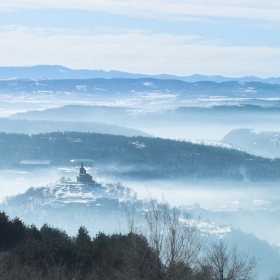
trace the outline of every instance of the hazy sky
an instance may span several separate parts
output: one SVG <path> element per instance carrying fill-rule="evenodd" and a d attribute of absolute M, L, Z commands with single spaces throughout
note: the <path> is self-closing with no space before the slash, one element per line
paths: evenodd
<path fill-rule="evenodd" d="M 15 66 L 45 64 L 58 64 L 75 69 L 84 68 L 88 69 L 119 70 L 128 72 L 153 74 L 164 73 L 180 75 L 200 74 L 233 76 L 254 75 L 262 77 L 280 76 L 280 0 L 235 0 L 229 1 L 221 0 L 79 0 L 10 0 L 0 2 L 0 66 Z"/>

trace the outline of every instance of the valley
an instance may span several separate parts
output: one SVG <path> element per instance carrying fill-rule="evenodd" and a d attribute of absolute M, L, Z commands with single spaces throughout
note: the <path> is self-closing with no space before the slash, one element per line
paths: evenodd
<path fill-rule="evenodd" d="M 213 241 L 221 239 L 230 245 L 235 242 L 259 258 L 264 278 L 278 271 L 275 265 L 279 260 L 280 200 L 280 166 L 278 138 L 280 110 L 279 84 L 250 81 L 194 81 L 157 79 L 149 77 L 127 78 L 75 80 L 43 79 L 34 80 L 18 78 L 0 82 L 1 116 L 0 149 L 1 209 L 11 216 L 17 216 L 29 224 L 34 223 L 38 226 L 48 223 L 74 234 L 82 223 L 93 235 L 101 231 L 109 233 L 127 231 L 127 212 L 133 213 L 139 228 L 144 227 L 146 212 L 151 198 L 163 202 L 170 211 L 174 208 L 181 210 L 181 218 L 194 222 L 199 231 Z M 75 182 L 82 161 L 95 183 L 89 185 Z M 268 258 L 272 260 L 269 265 L 264 261 Z"/>

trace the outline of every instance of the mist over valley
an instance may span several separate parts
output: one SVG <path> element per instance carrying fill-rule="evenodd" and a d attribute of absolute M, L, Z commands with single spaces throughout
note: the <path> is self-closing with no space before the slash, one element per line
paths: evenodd
<path fill-rule="evenodd" d="M 280 75 L 279 71 L 280 57 L 280 4 L 276 1 L 211 1 L 151 0 L 147 1 L 31 0 L 1 1 L 0 9 L 0 279 L 7 280 L 132 280 L 280 280 Z"/>
<path fill-rule="evenodd" d="M 135 213 L 135 220 L 138 227 L 144 227 L 150 197 L 160 202 L 164 197 L 164 206 L 171 211 L 174 207 L 181 210 L 181 219 L 195 222 L 199 231 L 211 240 L 222 240 L 231 246 L 234 242 L 260 259 L 259 280 L 266 279 L 279 271 L 280 194 L 279 190 L 280 174 L 279 144 L 280 88 L 278 84 L 267 81 L 244 80 L 190 81 L 149 77 L 129 77 L 84 79 L 58 76 L 36 79 L 8 76 L 12 79 L 0 81 L 0 147 L 1 209 L 12 217 L 18 216 L 26 223 L 41 227 L 46 223 L 63 229 L 73 235 L 82 224 L 94 235 L 100 231 L 110 233 L 127 231 L 127 210 Z M 92 176 L 94 182 L 79 182 L 77 178 L 82 162 L 87 173 Z"/>

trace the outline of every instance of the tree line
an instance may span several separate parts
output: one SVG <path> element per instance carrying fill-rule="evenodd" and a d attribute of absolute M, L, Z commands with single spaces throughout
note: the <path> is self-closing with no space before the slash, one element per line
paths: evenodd
<path fill-rule="evenodd" d="M 178 209 L 169 210 L 165 204 L 150 200 L 150 206 L 146 213 L 147 228 L 143 229 L 138 229 L 132 211 L 127 212 L 128 233 L 124 234 L 120 233 L 106 234 L 100 231 L 95 237 L 90 237 L 88 230 L 82 225 L 75 236 L 70 236 L 63 230 L 45 224 L 39 229 L 34 225 L 26 225 L 18 218 L 10 219 L 5 212 L 0 212 L 0 279 L 11 279 L 15 280 L 28 279 L 62 279 L 88 280 L 108 279 L 187 280 L 247 280 L 254 279 L 257 265 L 257 261 L 247 253 L 241 252 L 235 247 L 228 247 L 222 241 L 208 244 L 207 238 L 201 234 L 194 223 L 187 220 L 183 220 Z"/>

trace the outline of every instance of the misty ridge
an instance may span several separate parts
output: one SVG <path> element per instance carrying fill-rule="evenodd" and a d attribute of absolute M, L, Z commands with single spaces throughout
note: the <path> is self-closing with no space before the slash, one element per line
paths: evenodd
<path fill-rule="evenodd" d="M 69 166 L 72 159 L 89 159 L 94 162 L 93 167 L 105 169 L 108 174 L 141 179 L 148 178 L 152 179 L 167 178 L 198 180 L 248 181 L 258 182 L 279 181 L 279 159 L 273 160 L 254 156 L 236 149 L 205 145 L 182 141 L 145 137 L 130 137 L 102 134 L 70 132 L 61 133 L 38 134 L 30 135 L 0 133 L 1 151 L 2 157 L 0 161 L 1 168 L 17 168 L 23 165 L 25 161 L 39 160 L 48 160 L 50 166 Z"/>
<path fill-rule="evenodd" d="M 35 224 L 39 233 L 46 222 L 50 227 L 57 227 L 69 234 L 76 234 L 80 226 L 86 226 L 90 238 L 101 231 L 109 235 L 118 233 L 127 234 L 127 213 L 134 213 L 135 227 L 141 228 L 145 223 L 145 217 L 153 200 L 160 205 L 163 195 L 166 199 L 162 205 L 167 211 L 167 217 L 171 217 L 174 209 L 179 211 L 178 221 L 192 221 L 196 226 L 196 231 L 210 239 L 208 244 L 223 242 L 230 249 L 235 245 L 258 259 L 258 269 L 254 279 L 267 279 L 280 272 L 280 236 L 280 203 L 279 182 L 280 173 L 279 146 L 280 88 L 278 78 L 261 80 L 255 77 L 247 77 L 234 79 L 217 76 L 209 77 L 200 75 L 181 77 L 162 75 L 153 77 L 112 71 L 76 71 L 58 66 L 40 66 L 27 68 L 0 68 L 0 154 L 0 175 L 2 186 L 0 209 L 12 218 L 17 216 L 26 224 Z M 78 183 L 76 179 L 82 161 L 93 178 L 93 183 Z M 153 245 L 145 235 L 149 246 Z M 191 269 L 197 268 L 194 264 Z"/>
<path fill-rule="evenodd" d="M 86 132 L 92 132 L 106 134 L 121 135 L 130 137 L 131 136 L 151 136 L 149 134 L 139 130 L 116 125 L 112 125 L 104 123 L 92 122 L 86 122 L 82 121 L 80 122 L 60 121 L 30 120 L 12 119 L 4 118 L 0 118 L 0 125 L 3 132 L 8 133 L 19 133 L 32 135 L 33 134 L 44 133 L 56 131 L 59 132 L 69 131 Z"/>
<path fill-rule="evenodd" d="M 272 158 L 280 158 L 279 149 L 280 149 L 279 142 L 279 132 L 274 132 L 256 131 L 248 129 L 237 129 L 230 132 L 220 141 L 230 143 L 247 151 L 253 154 L 257 154 L 261 156 Z"/>
<path fill-rule="evenodd" d="M 122 126 L 139 130 L 154 136 L 171 139 L 204 140 L 216 140 L 220 141 L 229 131 L 242 128 L 249 128 L 261 131 L 277 131 L 280 111 L 278 106 L 250 105 L 243 104 L 235 105 L 214 105 L 215 103 L 211 106 L 187 107 L 177 107 L 154 109 L 140 107 L 99 106 L 69 105 L 58 108 L 39 110 L 31 110 L 27 112 L 12 114 L 7 119 L 33 121 L 38 120 L 50 121 L 85 122 L 84 126 L 90 122 L 101 122 L 106 124 Z M 98 131 L 90 130 L 87 132 L 100 132 Z M 77 131 L 84 131 L 81 128 Z"/>

